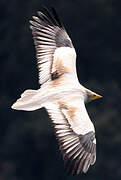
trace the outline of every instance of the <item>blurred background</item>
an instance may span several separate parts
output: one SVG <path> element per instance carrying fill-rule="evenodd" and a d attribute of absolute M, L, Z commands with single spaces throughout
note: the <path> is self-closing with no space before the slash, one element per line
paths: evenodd
<path fill-rule="evenodd" d="M 75 180 L 120 180 L 121 178 L 121 1 L 117 0 L 58 0 L 54 1 L 48 0 L 1 0 L 0 3 L 0 180 Z M 54 6 L 58 13 L 62 21 L 63 21 L 77 51 L 77 68 L 79 80 L 83 85 L 96 92 L 102 95 L 102 99 L 89 103 L 87 107 L 90 116 L 96 128 L 97 140 L 97 160 L 94 166 L 90 168 L 87 174 L 82 174 L 78 176 L 68 176 L 64 170 L 64 165 L 61 154 L 58 149 L 58 145 L 49 117 L 44 109 L 31 112 L 17 111 L 11 109 L 11 106 L 25 89 L 35 89 L 39 88 L 38 79 L 38 72 L 36 65 L 35 51 L 31 32 L 29 28 L 29 21 L 33 15 L 36 15 L 36 11 L 42 9 L 42 5 L 49 6 Z"/>

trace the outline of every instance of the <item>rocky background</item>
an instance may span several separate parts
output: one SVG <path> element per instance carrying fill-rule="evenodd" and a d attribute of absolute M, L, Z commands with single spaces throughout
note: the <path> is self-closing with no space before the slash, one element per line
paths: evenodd
<path fill-rule="evenodd" d="M 121 0 L 58 0 L 54 1 L 50 0 L 1 0 L 0 3 L 0 180 L 87 180 L 121 180 Z M 87 174 L 82 174 L 78 176 L 68 176 L 64 169 L 62 157 L 58 149 L 58 144 L 49 118 L 44 108 L 33 112 L 16 111 L 11 109 L 12 104 L 20 95 L 26 89 L 35 89 L 39 88 L 38 81 L 38 72 L 36 66 L 35 50 L 29 25 L 29 21 L 32 15 L 36 15 L 36 10 L 41 10 L 43 5 L 48 6 L 54 6 L 65 25 L 76 49 L 78 55 L 77 60 L 77 68 L 79 80 L 83 85 L 96 92 L 102 95 L 102 99 L 89 103 L 87 107 L 90 116 L 96 128 L 97 140 L 97 160 L 94 166 L 90 168 Z"/>

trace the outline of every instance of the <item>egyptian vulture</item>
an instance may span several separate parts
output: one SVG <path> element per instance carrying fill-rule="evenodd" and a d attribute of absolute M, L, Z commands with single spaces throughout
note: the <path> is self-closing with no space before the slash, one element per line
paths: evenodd
<path fill-rule="evenodd" d="M 77 77 L 76 66 L 76 53 L 73 45 L 71 40 L 66 31 L 56 12 L 53 8 L 49 10 L 45 7 L 42 12 L 40 11 L 37 12 L 37 16 L 33 16 L 33 20 L 29 22 L 31 23 L 30 27 L 32 31 L 35 46 L 36 50 L 36 56 L 39 73 L 39 84 L 41 85 L 40 89 L 36 90 L 26 90 L 16 102 L 12 106 L 13 109 L 20 110 L 31 111 L 39 109 L 43 107 L 46 109 L 54 126 L 57 138 L 59 143 L 59 147 L 62 153 L 68 172 L 72 174 L 78 174 L 82 172 L 86 173 L 90 166 L 94 164 L 96 160 L 96 144 L 95 131 L 94 126 L 89 117 L 85 107 L 85 103 L 90 101 L 102 97 L 97 94 L 86 88 L 80 84 Z"/>

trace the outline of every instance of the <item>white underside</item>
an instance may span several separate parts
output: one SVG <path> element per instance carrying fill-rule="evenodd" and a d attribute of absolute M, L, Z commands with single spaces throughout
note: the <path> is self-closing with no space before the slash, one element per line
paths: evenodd
<path fill-rule="evenodd" d="M 43 84 L 41 88 L 38 90 L 27 90 L 22 94 L 20 99 L 19 99 L 13 104 L 12 108 L 15 109 L 20 110 L 31 111 L 45 107 L 47 110 L 52 111 L 53 117 L 55 117 L 55 123 L 63 123 L 63 121 L 65 121 L 60 113 L 59 108 L 59 103 L 64 102 L 70 109 L 74 107 L 76 110 L 74 115 L 73 118 L 69 117 L 68 113 L 66 109 L 62 109 L 62 111 L 68 121 L 68 122 L 75 133 L 80 134 L 85 134 L 91 131 L 95 131 L 92 123 L 89 117 L 84 104 L 85 96 L 85 88 L 81 85 L 79 84 L 76 72 L 76 54 L 74 49 L 72 48 L 67 47 L 63 47 L 57 49 L 54 54 L 54 60 L 52 70 L 52 72 L 56 71 L 57 63 L 61 61 L 62 66 L 65 71 L 64 75 L 56 80 L 54 81 L 48 81 L 47 83 Z"/>

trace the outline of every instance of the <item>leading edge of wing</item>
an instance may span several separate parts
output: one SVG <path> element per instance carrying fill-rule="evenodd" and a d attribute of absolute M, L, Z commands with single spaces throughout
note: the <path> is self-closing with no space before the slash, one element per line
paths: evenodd
<path fill-rule="evenodd" d="M 43 12 L 37 11 L 38 16 L 33 16 L 33 20 L 29 22 L 31 23 L 30 27 L 32 31 L 34 42 L 36 50 L 36 56 L 38 65 L 39 73 L 39 82 L 41 85 L 47 82 L 55 79 L 60 77 L 62 75 L 61 74 L 54 66 L 53 68 L 54 55 L 55 51 L 59 48 L 65 47 L 73 49 L 73 46 L 71 40 L 68 35 L 65 29 L 56 12 L 54 8 L 51 8 L 49 11 L 46 7 L 45 9 L 44 7 Z M 61 69 L 61 67 L 58 68 Z"/>

